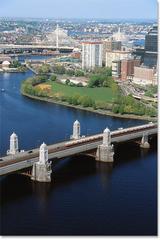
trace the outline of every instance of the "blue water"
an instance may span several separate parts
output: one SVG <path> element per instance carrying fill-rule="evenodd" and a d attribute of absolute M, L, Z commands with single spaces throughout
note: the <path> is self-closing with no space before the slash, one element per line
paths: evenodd
<path fill-rule="evenodd" d="M 134 42 L 134 46 L 139 46 L 144 47 L 145 45 L 145 39 L 138 39 L 140 40 L 135 40 Z"/>
<path fill-rule="evenodd" d="M 24 62 L 26 60 L 46 60 L 50 58 L 53 58 L 55 56 L 43 55 L 23 55 L 21 56 L 22 55 L 18 56 L 18 60 L 21 62 Z"/>
<path fill-rule="evenodd" d="M 24 176 L 16 174 L 6 176 L 1 178 L 1 203 L 2 235 L 156 235 L 157 229 L 157 158 L 156 141 L 151 141 L 151 149 L 147 152 L 142 151 L 136 143 L 121 144 L 115 147 L 115 155 L 113 165 L 98 163 L 92 158 L 81 156 L 63 159 L 53 163 L 53 167 L 52 182 L 48 184 L 33 182 L 28 178 Z M 14 130 L 19 138 L 19 144 L 21 149 L 27 149 L 38 147 L 43 141 L 48 144 L 66 139 L 71 135 L 73 122 L 77 119 L 81 122 L 82 135 L 89 135 L 95 133 L 102 132 L 107 126 L 112 130 L 121 127 L 131 126 L 142 123 L 144 121 L 121 119 L 112 117 L 104 116 L 54 104 L 35 101 L 22 96 L 20 93 L 20 87 L 21 81 L 28 77 L 32 76 L 31 71 L 26 73 L 11 73 L 0 74 L 0 89 L 4 88 L 6 92 L 0 92 L 0 154 L 5 155 L 6 151 L 9 147 L 9 136 Z"/>

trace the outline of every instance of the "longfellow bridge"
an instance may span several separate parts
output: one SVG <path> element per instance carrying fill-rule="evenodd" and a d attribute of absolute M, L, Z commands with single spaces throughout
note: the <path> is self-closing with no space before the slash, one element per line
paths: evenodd
<path fill-rule="evenodd" d="M 28 169 L 32 169 L 30 175 L 32 180 L 43 182 L 50 182 L 52 170 L 51 169 L 51 164 L 54 159 L 58 159 L 83 153 L 84 154 L 92 154 L 97 161 L 108 162 L 114 162 L 114 144 L 117 143 L 131 141 L 135 141 L 139 142 L 140 147 L 145 148 L 150 148 L 149 140 L 152 136 L 157 135 L 157 124 L 150 122 L 150 123 L 138 126 L 126 128 L 119 128 L 118 130 L 110 131 L 107 127 L 103 133 L 90 136 L 80 136 L 80 123 L 76 120 L 73 125 L 73 135 L 71 135 L 71 139 L 69 141 L 65 141 L 47 146 L 44 142 L 39 149 L 33 149 L 25 151 L 19 151 L 18 144 L 18 139 L 17 134 L 13 133 L 10 138 L 10 148 L 7 152 L 7 156 L 2 157 L 0 163 L 0 176 L 10 174 L 18 171 L 22 171 L 24 172 Z"/>

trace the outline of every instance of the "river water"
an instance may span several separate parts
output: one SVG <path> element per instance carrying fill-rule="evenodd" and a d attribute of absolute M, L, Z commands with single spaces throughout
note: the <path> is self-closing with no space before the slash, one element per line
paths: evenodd
<path fill-rule="evenodd" d="M 142 151 L 135 143 L 122 144 L 116 147 L 114 161 L 113 165 L 98 163 L 92 158 L 82 156 L 63 159 L 53 163 L 52 183 L 41 183 L 33 182 L 26 176 L 15 174 L 0 178 L 1 186 L 1 234 L 4 235 L 156 235 L 157 229 L 157 157 L 156 140 L 151 141 L 151 149 L 147 152 Z M 72 124 L 77 118 L 80 122 L 82 135 L 88 135 L 101 132 L 107 127 L 113 130 L 119 127 L 125 127 L 137 125 L 144 121 L 123 119 L 104 116 L 59 105 L 32 100 L 21 95 L 20 90 L 21 81 L 33 75 L 30 71 L 26 73 L 10 73 L 0 74 L 0 89 L 4 88 L 6 92 L 0 92 L 0 154 L 4 156 L 9 146 L 9 137 L 14 130 L 19 138 L 19 144 L 21 149 L 28 149 L 38 147 L 43 141 L 47 144 L 49 144 L 69 138 L 72 133 Z"/>

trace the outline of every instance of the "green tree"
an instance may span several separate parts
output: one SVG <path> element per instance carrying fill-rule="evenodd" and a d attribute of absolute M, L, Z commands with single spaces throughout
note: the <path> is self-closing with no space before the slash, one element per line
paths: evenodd
<path fill-rule="evenodd" d="M 13 60 L 13 62 L 11 62 L 10 67 L 11 68 L 16 68 L 21 67 L 21 63 L 17 60 Z"/>
<path fill-rule="evenodd" d="M 94 103 L 94 101 L 88 96 L 81 96 L 79 99 L 80 104 L 84 107 L 92 107 Z"/>
<path fill-rule="evenodd" d="M 53 67 L 53 71 L 58 74 L 65 74 L 65 67 L 60 65 L 56 65 Z"/>
<path fill-rule="evenodd" d="M 77 77 L 84 76 L 84 72 L 80 70 L 76 70 L 75 73 L 76 78 Z"/>
<path fill-rule="evenodd" d="M 43 64 L 43 65 L 39 67 L 38 72 L 40 74 L 45 74 L 50 72 L 50 65 L 48 64 Z"/>
<path fill-rule="evenodd" d="M 55 75 L 51 75 L 50 80 L 51 81 L 56 81 L 57 80 L 57 76 Z"/>
<path fill-rule="evenodd" d="M 66 79 L 65 84 L 68 85 L 70 84 L 70 80 L 68 79 Z"/>
<path fill-rule="evenodd" d="M 79 104 L 79 100 L 80 96 L 79 94 L 75 94 L 72 98 L 72 104 L 74 105 L 78 105 Z"/>
<path fill-rule="evenodd" d="M 99 76 L 97 75 L 92 75 L 89 80 L 88 85 L 88 87 L 92 87 L 90 88 L 95 87 L 99 87 Z"/>
<path fill-rule="evenodd" d="M 70 76 L 73 76 L 75 73 L 75 71 L 70 69 L 68 70 L 66 70 L 65 73 Z"/>

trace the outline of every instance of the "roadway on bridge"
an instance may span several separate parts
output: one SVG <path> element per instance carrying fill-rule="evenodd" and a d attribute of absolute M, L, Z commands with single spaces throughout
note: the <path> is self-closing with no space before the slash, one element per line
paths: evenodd
<path fill-rule="evenodd" d="M 91 136 L 79 139 L 80 140 L 72 140 L 59 143 L 51 145 L 48 146 L 48 152 L 49 160 L 64 158 L 96 149 L 98 146 L 102 144 L 103 134 L 97 134 L 92 136 Z M 26 168 L 33 166 L 33 164 L 39 160 L 39 148 L 35 149 L 34 149 L 26 151 L 25 152 L 14 155 L 8 156 L 2 158 L 0 164 L 0 175 L 4 175 L 10 173 Z M 134 140 L 135 139 L 142 138 L 143 134 L 147 132 L 148 135 L 153 135 L 157 134 L 157 124 L 148 124 L 137 127 L 129 128 L 113 131 L 111 133 L 111 139 L 112 143 L 118 142 L 117 143 Z"/>

